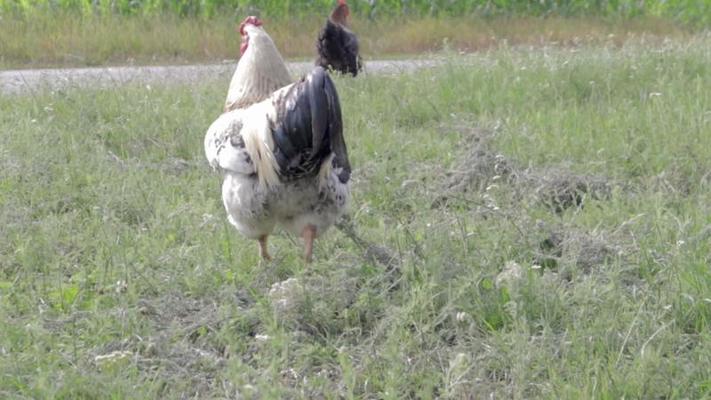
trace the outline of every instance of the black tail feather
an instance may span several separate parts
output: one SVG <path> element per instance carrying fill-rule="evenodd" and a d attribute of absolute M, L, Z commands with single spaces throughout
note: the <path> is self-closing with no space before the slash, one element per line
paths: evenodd
<path fill-rule="evenodd" d="M 346 182 L 350 175 L 350 166 L 342 130 L 342 119 L 339 99 L 334 85 L 324 68 L 316 67 L 313 71 L 296 84 L 276 106 L 278 110 L 276 125 L 273 130 L 273 137 L 275 144 L 274 154 L 279 165 L 281 174 L 286 180 L 315 175 L 324 161 L 334 152 L 334 167 L 341 168 L 339 178 L 342 182 Z"/>

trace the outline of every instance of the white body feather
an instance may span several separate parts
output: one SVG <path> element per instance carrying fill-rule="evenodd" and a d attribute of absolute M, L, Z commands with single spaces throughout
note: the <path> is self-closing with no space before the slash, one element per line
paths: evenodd
<path fill-rule="evenodd" d="M 231 80 L 225 104 L 225 111 L 246 107 L 250 105 L 264 100 L 276 90 L 293 82 L 285 63 L 269 35 L 260 27 L 248 24 L 244 29 L 248 35 L 248 45 L 238 64 Z"/>
<path fill-rule="evenodd" d="M 284 182 L 280 179 L 278 164 L 274 161 L 271 128 L 275 122 L 276 112 L 273 101 L 289 89 L 289 85 L 276 92 L 268 99 L 244 109 L 238 109 L 222 114 L 208 129 L 204 141 L 206 157 L 212 167 L 223 172 L 222 198 L 230 222 L 242 233 L 249 238 L 256 239 L 271 232 L 277 223 L 294 235 L 300 235 L 308 224 L 315 226 L 318 236 L 329 228 L 346 209 L 350 195 L 348 183 L 341 183 L 332 165 L 333 156 L 329 157 L 322 163 L 318 174 L 313 177 Z"/>

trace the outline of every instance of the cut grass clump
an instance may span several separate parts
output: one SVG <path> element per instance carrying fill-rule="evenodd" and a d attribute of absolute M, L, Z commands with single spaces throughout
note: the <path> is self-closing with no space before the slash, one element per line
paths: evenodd
<path fill-rule="evenodd" d="M 491 143 L 496 133 L 484 129 L 462 126 L 455 126 L 448 129 L 458 129 L 463 132 L 462 139 L 466 144 L 455 165 L 445 172 L 442 187 L 436 190 L 439 194 L 432 203 L 433 208 L 456 203 L 457 199 L 466 203 L 467 193 L 472 192 L 482 194 L 505 185 L 516 188 L 516 194 L 520 201 L 524 198 L 542 203 L 558 214 L 572 207 L 582 207 L 584 200 L 600 200 L 609 199 L 612 191 L 611 185 L 606 178 L 598 176 L 579 175 L 561 167 L 544 169 L 530 168 L 524 170 L 502 154 L 494 151 Z"/>

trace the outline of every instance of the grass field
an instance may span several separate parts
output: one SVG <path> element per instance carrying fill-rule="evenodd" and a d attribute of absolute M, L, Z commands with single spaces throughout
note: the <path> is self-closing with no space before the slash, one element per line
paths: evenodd
<path fill-rule="evenodd" d="M 520 48 L 504 46 L 471 56 L 452 55 L 453 64 L 400 76 L 365 76 L 354 79 L 337 78 L 354 175 L 351 222 L 361 242 L 336 229 L 317 242 L 315 263 L 303 265 L 298 240 L 280 233 L 269 243 L 276 261 L 259 263 L 256 243 L 244 239 L 228 225 L 220 199 L 221 178 L 209 171 L 202 153 L 203 132 L 220 111 L 228 81 L 166 87 L 131 86 L 107 90 L 78 89 L 0 97 L 0 398 L 17 398 L 527 398 L 711 398 L 711 72 L 711 37 L 699 35 L 682 40 L 626 42 L 622 45 Z"/>

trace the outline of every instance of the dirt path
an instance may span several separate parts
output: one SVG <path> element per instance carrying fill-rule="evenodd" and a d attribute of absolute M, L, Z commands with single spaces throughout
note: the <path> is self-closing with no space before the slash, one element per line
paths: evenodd
<path fill-rule="evenodd" d="M 42 88 L 57 89 L 69 87 L 86 87 L 91 86 L 108 87 L 133 83 L 148 84 L 179 83 L 191 83 L 216 79 L 225 80 L 229 79 L 234 70 L 234 62 L 220 64 L 206 65 L 119 67 L 51 69 L 17 70 L 0 71 L 0 94 L 20 94 Z M 366 63 L 366 73 L 387 74 L 409 72 L 422 68 L 432 67 L 441 63 L 438 59 L 424 59 L 422 60 L 411 60 L 371 61 Z M 309 70 L 314 65 L 309 62 L 288 62 L 288 66 L 293 76 L 298 76 Z"/>

